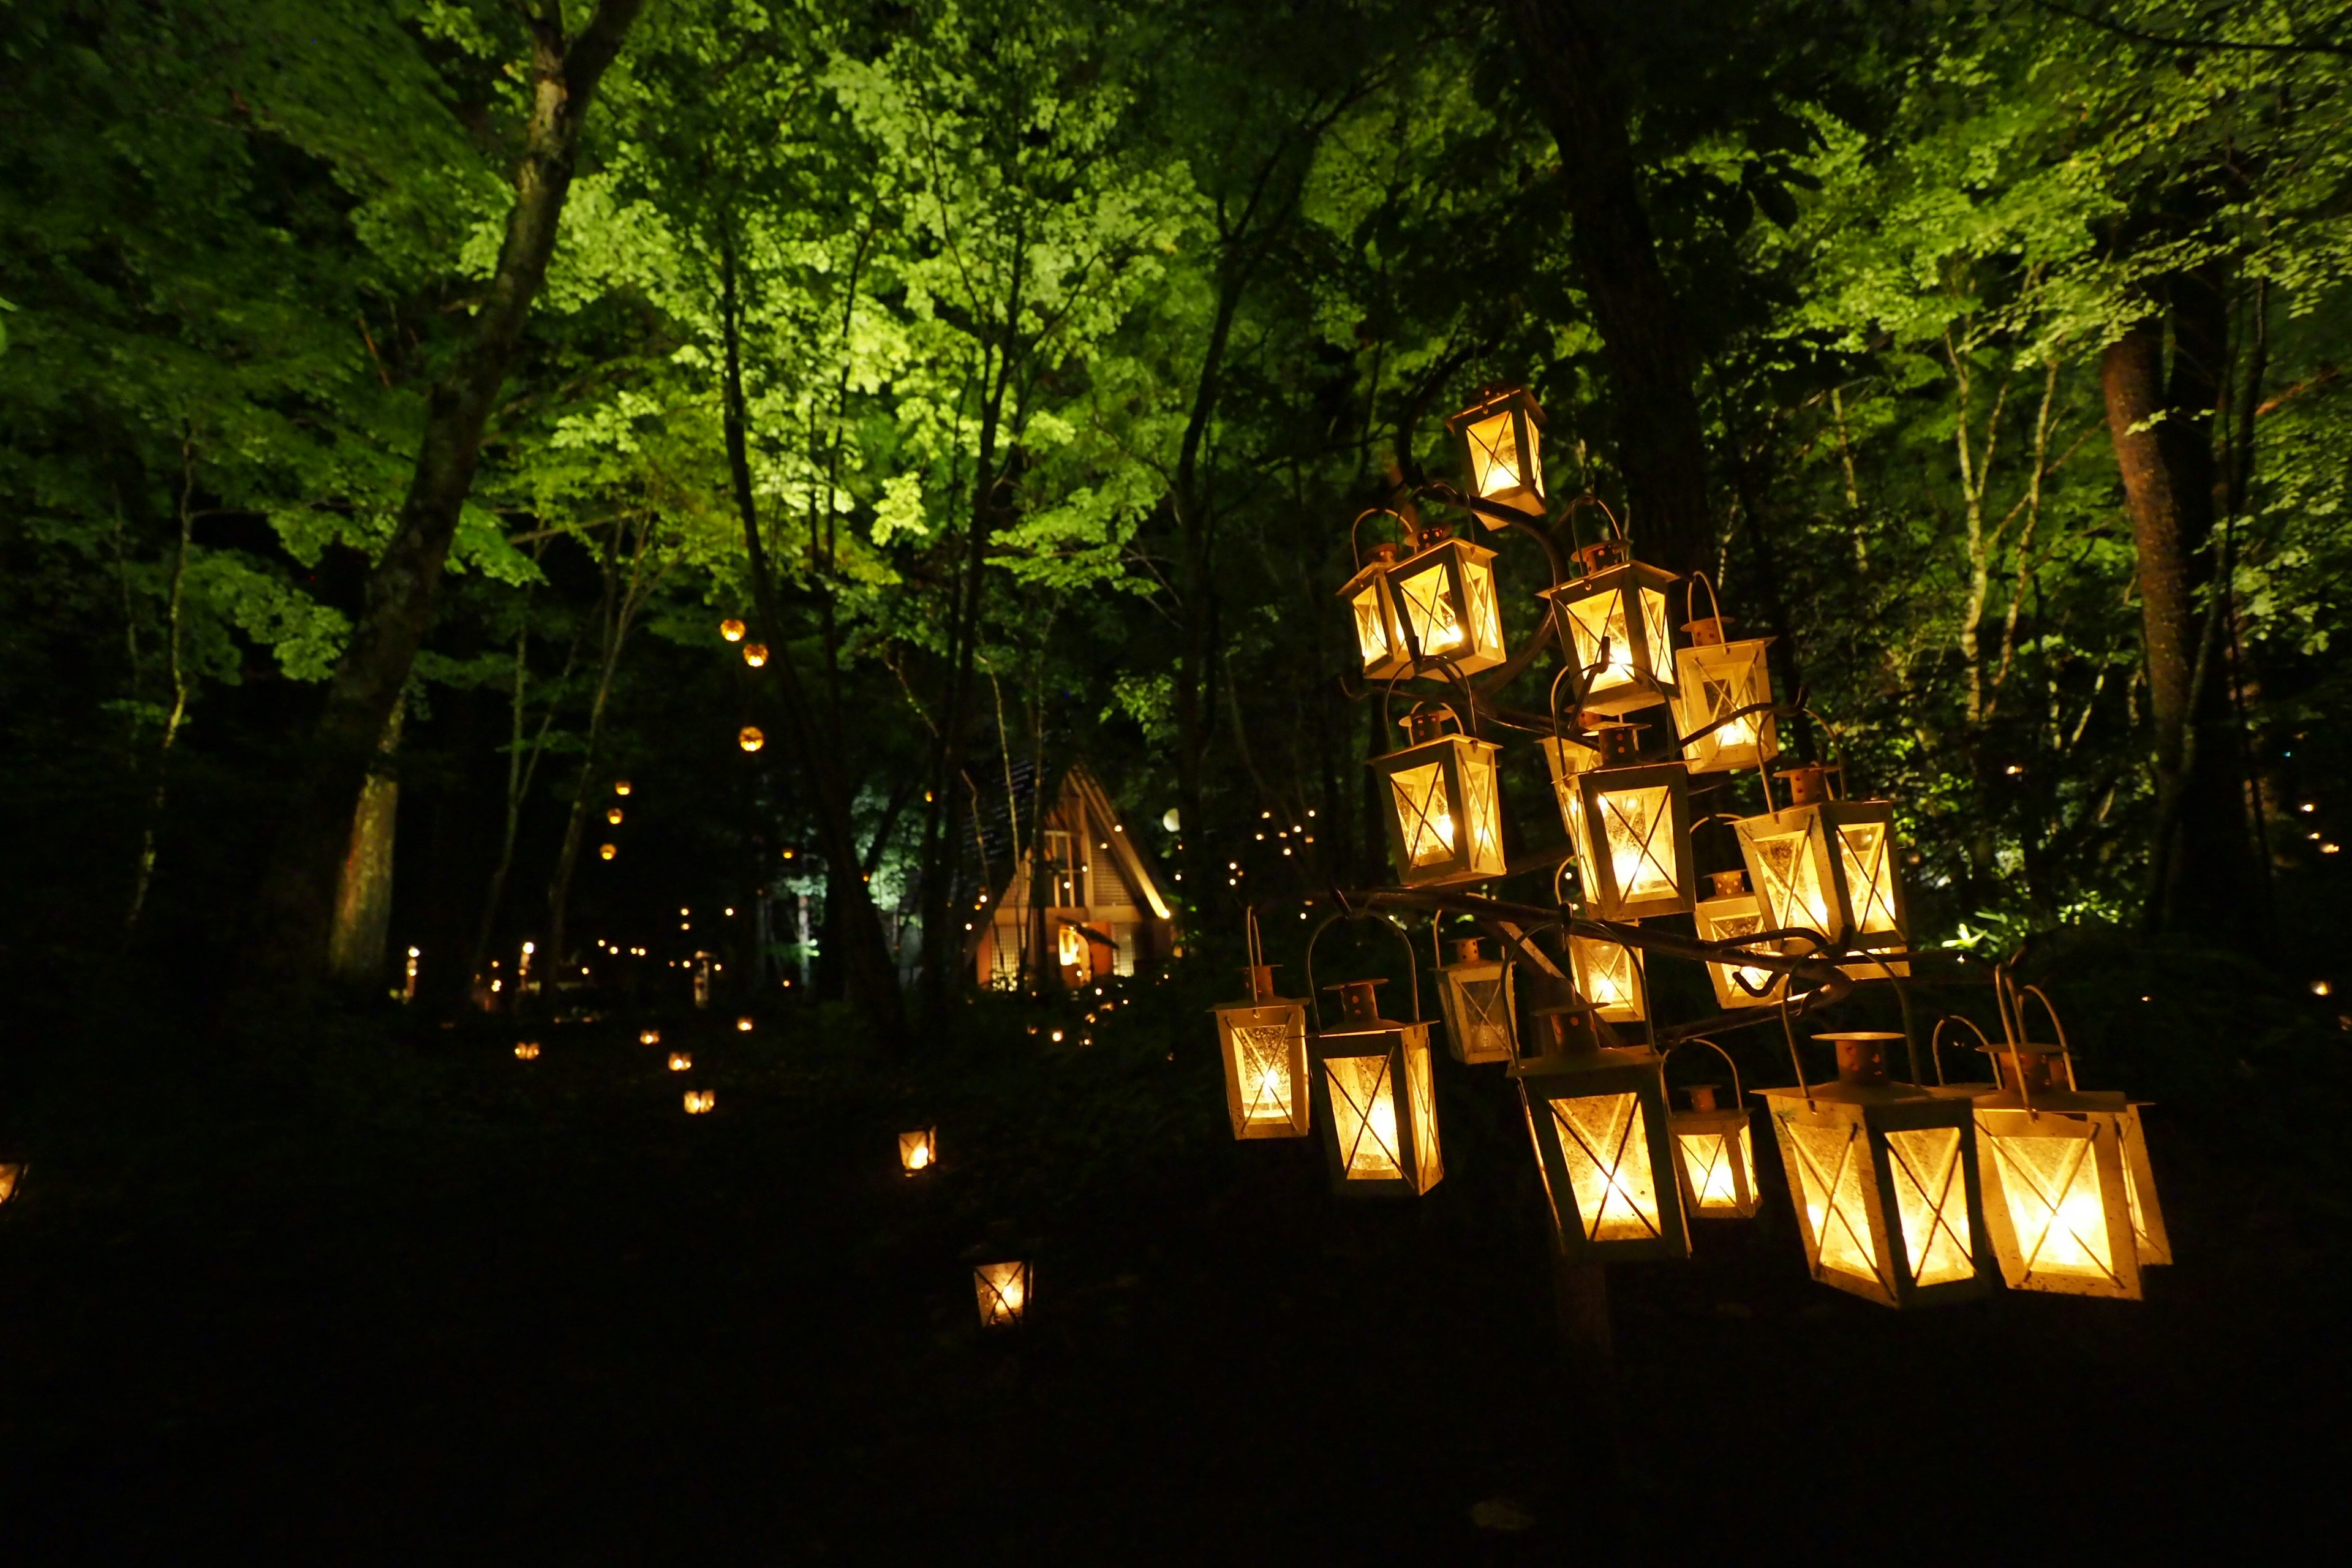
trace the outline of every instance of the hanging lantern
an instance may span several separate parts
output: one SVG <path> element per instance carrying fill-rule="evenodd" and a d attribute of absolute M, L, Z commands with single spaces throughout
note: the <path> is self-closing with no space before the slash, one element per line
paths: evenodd
<path fill-rule="evenodd" d="M 738 617 L 730 616 L 719 622 L 719 631 L 723 639 L 730 643 L 741 642 L 746 631 L 745 623 Z"/>
<path fill-rule="evenodd" d="M 1673 1111 L 1669 1118 L 1680 1189 L 1687 1211 L 1696 1217 L 1746 1218 L 1754 1216 L 1759 1203 L 1754 1169 L 1748 1110 L 1739 1097 L 1736 1068 L 1732 1105 L 1718 1106 L 1716 1085 L 1701 1084 L 1686 1088 L 1687 1109 Z"/>
<path fill-rule="evenodd" d="M 1387 581 L 1412 673 L 1430 673 L 1445 664 L 1465 676 L 1503 664 L 1507 660 L 1492 566 L 1495 552 L 1461 539 L 1440 538 L 1387 573 Z"/>
<path fill-rule="evenodd" d="M 1471 489 L 1475 498 L 1541 518 L 1547 510 L 1539 439 L 1545 418 L 1534 398 L 1523 388 L 1499 387 L 1482 393 L 1479 402 L 1447 419 L 1447 427 L 1460 445 Z"/>
<path fill-rule="evenodd" d="M 614 782 L 614 794 L 619 796 L 625 797 L 631 794 L 632 788 L 630 781 L 624 779 Z"/>
<path fill-rule="evenodd" d="M 765 741 L 763 731 L 755 726 L 744 726 L 739 733 L 739 747 L 747 753 L 756 752 L 763 747 Z"/>
<path fill-rule="evenodd" d="M 1451 1052 L 1457 1061 L 1473 1065 L 1515 1058 L 1517 1041 L 1512 976 L 1508 964 L 1485 956 L 1479 938 L 1465 938 L 1456 942 L 1456 962 L 1438 967 L 1440 1002 Z"/>
<path fill-rule="evenodd" d="M 1548 1054 L 1515 1063 L 1510 1073 L 1519 1087 L 1560 1253 L 1571 1261 L 1601 1261 L 1687 1258 L 1690 1245 L 1680 1194 L 1669 1173 L 1673 1156 L 1662 1072 L 1663 1058 L 1648 1047 L 1602 1047 L 1588 1006 L 1570 1005 L 1535 1009 L 1539 1041 Z"/>
<path fill-rule="evenodd" d="M 28 1169 L 27 1165 L 22 1163 L 0 1163 L 0 1205 L 5 1205 L 15 1197 Z"/>
<path fill-rule="evenodd" d="M 1766 929 L 1759 901 L 1747 889 L 1746 873 L 1735 870 L 1709 874 L 1715 889 L 1714 897 L 1699 900 L 1694 907 L 1697 935 L 1706 942 L 1738 941 Z M 1748 965 L 1711 963 L 1706 965 L 1719 1005 L 1731 1008 L 1777 1005 L 1788 984 L 1784 973 Z"/>
<path fill-rule="evenodd" d="M 747 643 L 741 647 L 742 656 L 747 666 L 754 668 L 762 668 L 768 659 L 769 650 L 763 643 Z"/>
<path fill-rule="evenodd" d="M 1693 772 L 1717 772 L 1760 767 L 1779 753 L 1776 719 L 1770 712 L 1745 713 L 1741 710 L 1773 700 L 1766 655 L 1770 638 L 1726 641 L 1725 622 L 1718 615 L 1685 624 L 1691 641 L 1675 654 L 1677 695 L 1673 710 L 1685 761 Z"/>
<path fill-rule="evenodd" d="M 519 1060 L 530 1061 L 538 1059 L 541 1054 L 541 1045 L 535 1041 L 523 1041 L 517 1043 L 514 1048 L 514 1055 Z"/>
<path fill-rule="evenodd" d="M 910 1176 L 932 1167 L 937 1160 L 935 1127 L 927 1127 L 917 1131 L 900 1133 L 898 1140 L 899 1155 L 904 1173 Z"/>
<path fill-rule="evenodd" d="M 712 1110 L 715 1104 L 715 1092 L 706 1090 L 700 1091 L 689 1090 L 684 1094 L 684 1108 L 688 1114 L 704 1114 Z"/>
<path fill-rule="evenodd" d="M 609 861 L 614 858 L 617 853 L 617 847 L 614 844 L 609 842 L 600 843 L 598 851 L 600 858 Z"/>
<path fill-rule="evenodd" d="M 1673 700 L 1676 691 L 1665 589 L 1676 580 L 1674 574 L 1633 560 L 1625 542 L 1612 538 L 1577 552 L 1585 572 L 1577 581 L 1541 591 L 1568 626 L 1580 668 L 1581 708 L 1604 714 L 1622 713 Z"/>
<path fill-rule="evenodd" d="M 1599 747 L 1555 736 L 1543 742 L 1587 903 L 1593 917 L 1612 921 L 1633 921 L 1687 910 L 1693 907 L 1688 768 L 1679 761 L 1636 763 L 1638 726 L 1603 723 L 1594 731 Z"/>
<path fill-rule="evenodd" d="M 1015 1329 L 1023 1322 L 1032 1289 L 1032 1266 L 1024 1260 L 980 1264 L 973 1271 L 980 1319 L 984 1329 Z"/>
<path fill-rule="evenodd" d="M 1368 762 L 1390 784 L 1389 837 L 1400 881 L 1409 888 L 1483 880 L 1504 874 L 1506 868 L 1501 837 L 1496 745 L 1471 736 L 1443 731 L 1444 723 L 1458 722 L 1449 708 L 1412 713 L 1406 721 L 1411 745 Z"/>
<path fill-rule="evenodd" d="M 1213 1008 L 1232 1123 L 1236 1140 L 1302 1137 L 1309 1132 L 1310 1103 L 1307 1069 L 1306 1003 L 1276 995 L 1271 964 L 1248 967 L 1251 1000 L 1223 1005 Z"/>
<path fill-rule="evenodd" d="M 1591 1005 L 1597 1017 L 1607 1023 L 1643 1022 L 1646 1017 L 1645 973 L 1640 949 L 1607 939 L 1570 935 L 1569 946 L 1572 977 L 1578 995 Z"/>
<path fill-rule="evenodd" d="M 1342 994 L 1342 1027 L 1313 1036 L 1312 1116 L 1320 1128 L 1335 1192 L 1418 1196 L 1443 1178 L 1426 1023 L 1398 1023 L 1377 1016 L 1376 981 L 1360 981 L 1332 987 Z"/>
<path fill-rule="evenodd" d="M 1983 1214 L 1969 1104 L 1887 1079 L 1883 1049 L 1901 1035 L 1857 1032 L 1817 1036 L 1838 1048 L 1838 1079 L 1828 1085 L 1763 1090 L 1796 1208 L 1807 1263 L 1814 1279 L 1882 1304 L 1903 1309 L 1976 1297 L 1990 1289 L 1990 1276 L 1979 1264 L 1976 1238 L 1983 1234 Z"/>
<path fill-rule="evenodd" d="M 1785 773 L 1790 790 L 1790 806 L 1735 823 L 1742 852 L 1767 929 L 1798 929 L 1820 932 L 1830 942 L 1849 951 L 1900 950 L 1906 945 L 1904 894 L 1895 864 L 1891 804 L 1832 799 L 1824 769 L 1810 764 Z M 1843 965 L 1855 978 L 1908 974 L 1906 962 L 1874 961 Z"/>
<path fill-rule="evenodd" d="M 1387 574 L 1397 560 L 1396 545 L 1385 542 L 1373 545 L 1370 558 L 1340 590 L 1339 596 L 1349 605 L 1357 637 L 1362 674 L 1367 680 L 1385 680 L 1411 673 L 1414 665 Z"/>

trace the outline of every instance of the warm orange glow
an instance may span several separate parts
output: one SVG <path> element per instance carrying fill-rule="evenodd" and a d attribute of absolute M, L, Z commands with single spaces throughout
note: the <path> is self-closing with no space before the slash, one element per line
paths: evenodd
<path fill-rule="evenodd" d="M 928 1129 L 898 1134 L 898 1149 L 904 1172 L 910 1175 L 931 1167 L 936 1162 L 936 1129 Z"/>
<path fill-rule="evenodd" d="M 1345 1175 L 1348 1180 L 1398 1178 L 1402 1173 L 1399 1129 L 1388 1054 L 1334 1058 L 1324 1062 Z"/>
<path fill-rule="evenodd" d="M 746 643 L 741 649 L 746 665 L 755 668 L 763 667 L 768 660 L 769 651 L 765 645 L 757 643 Z"/>
<path fill-rule="evenodd" d="M 684 1096 L 684 1108 L 688 1114 L 703 1114 L 710 1110 L 715 1104 L 715 1094 L 711 1091 L 688 1090 Z"/>
<path fill-rule="evenodd" d="M 5 1204 L 12 1199 L 19 1187 L 26 1167 L 23 1163 L 0 1163 L 0 1204 Z"/>
<path fill-rule="evenodd" d="M 615 858 L 617 852 L 616 845 L 607 842 L 600 845 L 598 853 L 601 858 L 608 861 Z"/>
<path fill-rule="evenodd" d="M 668 1069 L 677 1072 L 690 1070 L 693 1063 L 690 1055 L 681 1052 L 673 1052 L 668 1055 L 667 1062 Z"/>
<path fill-rule="evenodd" d="M 609 807 L 606 814 L 606 818 L 609 824 L 618 826 L 624 821 L 624 813 L 621 807 Z"/>
<path fill-rule="evenodd" d="M 1644 1114 L 1636 1093 L 1623 1093 L 1555 1099 L 1549 1102 L 1576 1205 L 1588 1241 L 1644 1240 L 1662 1235 L 1658 1198 L 1650 1157 Z"/>
<path fill-rule="evenodd" d="M 730 616 L 724 619 L 719 623 L 719 631 L 723 639 L 730 643 L 740 642 L 744 637 L 746 628 L 743 621 L 739 618 Z"/>
<path fill-rule="evenodd" d="M 1029 1263 L 1017 1261 L 983 1264 L 974 1268 L 977 1304 L 983 1328 L 1016 1328 L 1024 1318 L 1031 1286 L 1031 1268 Z"/>
<path fill-rule="evenodd" d="M 641 1045 L 650 1046 L 660 1044 L 661 1036 L 657 1029 L 646 1029 L 640 1032 L 638 1038 Z"/>
<path fill-rule="evenodd" d="M 624 797 L 628 796 L 632 791 L 632 786 L 630 781 L 625 779 L 614 782 L 614 788 L 615 795 Z"/>
<path fill-rule="evenodd" d="M 537 1059 L 541 1052 L 540 1043 L 533 1041 L 525 1041 L 517 1043 L 514 1048 L 514 1054 L 518 1059 L 528 1061 Z"/>
<path fill-rule="evenodd" d="M 736 1024 L 736 1027 L 739 1032 L 749 1033 L 752 1031 L 755 1026 L 754 1019 L 748 1016 L 738 1017 Z"/>
<path fill-rule="evenodd" d="M 739 745 L 746 753 L 756 752 L 763 747 L 765 741 L 763 731 L 755 726 L 745 726 L 739 733 Z"/>

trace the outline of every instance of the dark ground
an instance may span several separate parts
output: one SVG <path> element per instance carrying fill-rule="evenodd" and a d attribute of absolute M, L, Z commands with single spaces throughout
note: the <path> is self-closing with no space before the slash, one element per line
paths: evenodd
<path fill-rule="evenodd" d="M 2345 1514 L 2343 1103 L 2287 1137 L 2251 1116 L 2216 1132 L 2179 1104 L 2151 1111 L 2151 1139 L 2179 1257 L 2138 1305 L 2022 1295 L 1906 1315 L 1808 1282 L 1771 1160 L 1758 1221 L 1695 1223 L 1695 1259 L 1611 1271 L 1627 1414 L 1612 1423 L 1559 1376 L 1526 1137 L 1497 1069 L 1441 1065 L 1447 1180 L 1420 1203 L 1335 1202 L 1312 1143 L 1231 1142 L 1200 999 L 1150 992 L 1088 1051 L 1039 1052 L 1008 1019 L 975 1010 L 973 1040 L 908 1072 L 867 1063 L 815 1012 L 772 1018 L 741 1037 L 719 1016 L 666 1019 L 662 1050 L 637 1046 L 635 1021 L 537 1028 L 542 1058 L 517 1062 L 505 1026 L 347 1020 L 306 1039 L 301 1070 L 236 1066 L 147 995 L 37 1003 L 0 1056 L 0 1129 L 36 1166 L 0 1228 L 0 1557 L 16 1562 L 187 1555 L 201 1545 L 261 1561 L 549 1560 L 1420 1562 L 1693 1560 L 1707 1555 L 2032 1560 L 2086 1548 L 2164 1561 L 2299 1543 Z M 979 1331 L 965 1254 L 977 1247 L 1035 1258 L 1034 1322 L 1015 1338 Z M 895 1132 L 937 1121 L 943 1165 L 918 1181 L 896 1173 Z M 1517 1532 L 1475 1527 L 1473 1505 L 1500 1499 L 1533 1521 Z M 713 1115 L 682 1113 L 687 1083 L 717 1090 Z M 665 1071 L 665 1050 L 684 1044 L 698 1070 Z"/>

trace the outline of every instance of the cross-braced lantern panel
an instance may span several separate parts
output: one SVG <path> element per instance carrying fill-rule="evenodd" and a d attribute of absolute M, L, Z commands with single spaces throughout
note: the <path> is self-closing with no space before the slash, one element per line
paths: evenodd
<path fill-rule="evenodd" d="M 1236 1061 L 1236 1079 L 1243 1100 L 1243 1119 L 1248 1124 L 1288 1124 L 1294 1118 L 1296 1089 L 1291 1065 L 1298 1037 L 1289 1025 L 1237 1026 L 1232 1031 Z"/>
<path fill-rule="evenodd" d="M 1626 1093 L 1554 1099 L 1548 1102 L 1559 1127 L 1560 1148 L 1586 1239 L 1593 1241 L 1643 1240 L 1662 1235 L 1657 1187 L 1651 1164 L 1645 1117 L 1637 1094 Z"/>
<path fill-rule="evenodd" d="M 1646 1003 L 1640 950 L 1602 939 L 1570 936 L 1571 971 L 1578 993 L 1594 1007 L 1599 1017 L 1610 1023 L 1642 1022 L 1646 1016 Z"/>
<path fill-rule="evenodd" d="M 1866 933 L 1896 931 L 1900 924 L 1888 852 L 1886 825 L 1876 823 L 1843 824 L 1837 829 L 1843 865 L 1856 931 Z"/>
<path fill-rule="evenodd" d="M 1819 1126 L 1783 1121 L 1802 1190 L 1809 1250 L 1816 1270 L 1842 1272 L 1883 1288 L 1868 1202 L 1870 1179 L 1865 1141 L 1859 1124 Z"/>
<path fill-rule="evenodd" d="M 2099 1173 L 2099 1129 L 2087 1137 L 2003 1136 L 1979 1131 L 1994 1158 L 2000 1189 L 2013 1233 L 2018 1272 L 2027 1278 L 2038 1273 L 2086 1277 L 2123 1288 Z"/>
<path fill-rule="evenodd" d="M 1491 759 L 1471 754 L 1464 756 L 1461 775 L 1465 820 L 1469 835 L 1468 854 L 1474 867 L 1500 868 L 1503 863 L 1497 781 Z"/>
<path fill-rule="evenodd" d="M 1599 795 L 1600 812 L 1618 898 L 1628 900 L 1673 896 L 1680 888 L 1680 845 L 1675 834 L 1669 788 L 1663 786 L 1606 790 Z"/>
<path fill-rule="evenodd" d="M 1624 595 L 1612 592 L 1567 602 L 1569 623 L 1579 662 L 1588 673 L 1587 688 L 1590 698 L 1607 697 L 1633 686 L 1638 678 L 1637 652 L 1629 635 Z"/>
<path fill-rule="evenodd" d="M 1348 1180 L 1397 1179 L 1403 1174 L 1395 1093 L 1389 1053 L 1374 1055 L 1328 1058 L 1323 1062 L 1344 1174 Z"/>
<path fill-rule="evenodd" d="M 1506 871 L 1496 777 L 1497 745 L 1469 736 L 1441 732 L 1396 752 L 1370 759 L 1369 764 L 1389 781 L 1391 848 L 1400 880 L 1410 888 L 1485 879 Z"/>
<path fill-rule="evenodd" d="M 1890 1131 L 1886 1134 L 1898 1214 L 1914 1284 L 1923 1287 L 1974 1278 L 1975 1267 L 1961 1156 L 1963 1141 L 1960 1129 L 1947 1127 Z"/>
<path fill-rule="evenodd" d="M 1684 747 L 1684 757 L 1695 773 L 1760 767 L 1779 753 L 1776 719 L 1769 712 L 1754 713 L 1743 711 L 1771 699 L 1769 676 L 1765 661 L 1766 639 L 1750 639 L 1738 642 L 1684 647 L 1676 652 L 1678 696 L 1675 710 L 1680 733 L 1693 737 Z"/>
<path fill-rule="evenodd" d="M 1371 584 L 1358 592 L 1350 602 L 1358 637 L 1361 661 L 1368 668 L 1375 666 L 1388 658 L 1392 650 L 1379 584 Z"/>
<path fill-rule="evenodd" d="M 1740 1217 L 1754 1214 L 1756 1186 L 1748 1130 L 1737 1126 L 1719 1130 L 1675 1132 L 1675 1141 L 1685 1180 L 1687 1200 L 1694 1212 L 1710 1217 Z"/>
<path fill-rule="evenodd" d="M 1008 1328 L 1017 1326 L 1023 1320 L 1031 1292 L 1031 1268 L 1026 1262 L 1003 1262 L 980 1265 L 974 1268 L 975 1288 L 980 1318 L 984 1328 Z"/>
<path fill-rule="evenodd" d="M 1441 994 L 1450 1039 L 1456 1059 L 1471 1064 L 1506 1060 L 1514 1055 L 1515 1037 L 1511 992 L 1503 964 L 1497 963 L 1455 964 L 1441 971 L 1444 980 Z"/>
<path fill-rule="evenodd" d="M 1539 473 L 1537 448 L 1540 438 L 1533 426 L 1528 426 L 1528 452 L 1521 453 L 1517 421 L 1509 412 L 1467 425 L 1465 431 L 1471 459 L 1473 482 L 1480 498 L 1528 487 L 1531 474 Z"/>
<path fill-rule="evenodd" d="M 2138 1259 L 2142 1265 L 2169 1265 L 2172 1261 L 2168 1232 L 2154 1182 L 2140 1110 L 2135 1104 L 2120 1112 L 2122 1169 Z"/>
<path fill-rule="evenodd" d="M 1444 1168 L 1437 1131 L 1433 1068 L 1427 1049 L 1407 1048 L 1403 1054 L 1407 1093 L 1418 1185 L 1424 1191 L 1443 1177 Z"/>
<path fill-rule="evenodd" d="M 1434 763 L 1400 770 L 1391 775 L 1395 811 L 1402 832 L 1408 866 L 1416 868 L 1446 862 L 1454 857 L 1456 830 L 1442 764 Z"/>
<path fill-rule="evenodd" d="M 1774 1005 L 1786 986 L 1786 976 L 1779 973 L 1747 964 L 1710 963 L 1706 966 L 1719 1005 L 1728 1008 Z M 1762 911 L 1754 895 L 1740 894 L 1701 900 L 1696 906 L 1696 926 L 1701 939 L 1712 942 L 1734 942 L 1752 937 L 1766 928 Z"/>
<path fill-rule="evenodd" d="M 1833 939 L 1836 925 L 1811 832 L 1805 827 L 1785 832 L 1746 832 L 1743 824 L 1743 835 L 1757 893 L 1771 928 L 1807 930 Z"/>

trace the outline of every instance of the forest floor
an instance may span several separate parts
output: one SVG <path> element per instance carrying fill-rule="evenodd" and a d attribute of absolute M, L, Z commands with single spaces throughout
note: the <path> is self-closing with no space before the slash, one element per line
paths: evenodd
<path fill-rule="evenodd" d="M 636 1043 L 637 1019 L 519 1029 L 494 1021 L 352 1020 L 323 1028 L 299 1071 L 229 1067 L 148 1011 L 5 1047 L 6 1128 L 35 1165 L 0 1220 L 0 1525 L 14 1562 L 162 1555 L 221 1544 L 257 1561 L 689 1559 L 1228 1562 L 1683 1560 L 1729 1548 L 1780 1556 L 1897 1548 L 1911 1561 L 2034 1558 L 2092 1543 L 2177 1560 L 2193 1547 L 2285 1543 L 2342 1508 L 2344 1209 L 2292 1161 L 2253 1165 L 2158 1107 L 2150 1131 L 2178 1257 L 2137 1305 L 2021 1294 L 1904 1315 L 1809 1282 L 1768 1148 L 1757 1221 L 1695 1223 L 1692 1261 L 1611 1270 L 1623 1413 L 1612 1421 L 1559 1371 L 1546 1248 L 1522 1123 L 1497 1069 L 1440 1064 L 1447 1178 L 1420 1202 L 1343 1203 L 1328 1195 L 1316 1144 L 1231 1141 L 1204 1016 L 1146 994 L 1089 1048 L 1044 1048 L 1000 1018 L 912 1068 L 878 1066 L 803 1011 L 737 1034 L 730 1016 L 665 1017 L 659 1048 Z M 1035 1260 L 1033 1320 L 1015 1335 L 979 1329 L 969 1261 L 1013 1254 Z M 901 1176 L 894 1135 L 938 1124 L 939 1168 Z M 684 1114 L 685 1087 L 715 1091 L 710 1115 Z"/>

